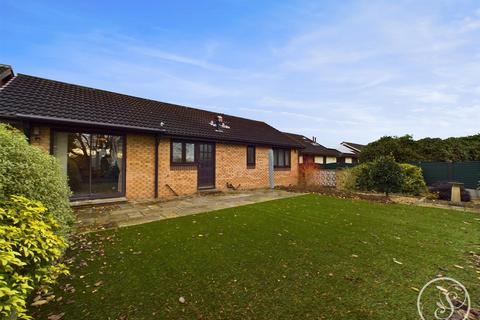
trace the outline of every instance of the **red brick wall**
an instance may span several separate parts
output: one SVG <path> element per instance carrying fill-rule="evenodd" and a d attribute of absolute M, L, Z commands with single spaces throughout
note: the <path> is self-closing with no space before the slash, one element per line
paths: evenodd
<path fill-rule="evenodd" d="M 175 196 L 175 194 L 168 188 L 167 184 L 179 195 L 187 195 L 197 193 L 197 170 L 196 166 L 189 166 L 185 167 L 183 166 L 171 167 L 170 162 L 170 139 L 162 138 L 159 145 L 159 197 L 168 198 Z"/>
<path fill-rule="evenodd" d="M 227 182 L 232 184 L 236 187 L 239 184 L 241 188 L 251 189 L 252 188 L 264 188 L 269 187 L 268 172 L 268 153 L 271 148 L 263 147 L 256 147 L 256 164 L 254 169 L 247 168 L 246 161 L 246 146 L 242 145 L 216 144 L 216 185 L 217 189 L 224 190 Z M 291 154 L 291 168 L 279 169 L 275 169 L 274 174 L 274 181 L 276 186 L 285 186 L 298 184 L 298 151 L 292 149 Z"/>
<path fill-rule="evenodd" d="M 287 169 L 275 169 L 274 181 L 276 186 L 280 186 L 297 185 L 299 180 L 298 159 L 299 153 L 298 155 L 298 150 L 292 149 L 290 157 L 291 161 L 291 168 Z"/>
<path fill-rule="evenodd" d="M 256 165 L 253 167 L 247 167 L 246 158 L 247 147 L 243 145 L 224 144 L 216 143 L 216 188 L 220 190 L 227 190 L 226 184 L 230 183 L 236 187 L 239 185 L 241 189 L 261 188 L 265 188 L 269 186 L 268 177 L 268 148 L 264 147 L 256 147 L 255 153 L 256 155 Z"/>
<path fill-rule="evenodd" d="M 126 141 L 126 197 L 130 200 L 150 199 L 154 197 L 154 144 L 155 140 L 153 135 L 127 134 Z"/>

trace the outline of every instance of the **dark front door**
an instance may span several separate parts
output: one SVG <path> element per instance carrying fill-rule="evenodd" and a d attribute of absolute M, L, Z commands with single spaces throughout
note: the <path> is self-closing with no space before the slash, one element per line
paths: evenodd
<path fill-rule="evenodd" d="M 215 188 L 215 145 L 212 143 L 198 143 L 198 188 L 200 189 Z"/>

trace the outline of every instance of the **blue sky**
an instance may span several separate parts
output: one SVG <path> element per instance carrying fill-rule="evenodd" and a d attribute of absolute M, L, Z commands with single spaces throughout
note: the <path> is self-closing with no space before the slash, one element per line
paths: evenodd
<path fill-rule="evenodd" d="M 265 121 L 279 129 L 315 137 L 324 145 L 335 147 L 343 140 L 365 143 L 385 135 L 413 134 L 415 138 L 430 136 L 446 137 L 480 133 L 480 2 L 456 0 L 392 1 L 137 1 L 0 1 L 2 16 L 2 33 L 0 63 L 12 64 L 16 72 L 34 75 L 169 102 L 187 105 Z"/>

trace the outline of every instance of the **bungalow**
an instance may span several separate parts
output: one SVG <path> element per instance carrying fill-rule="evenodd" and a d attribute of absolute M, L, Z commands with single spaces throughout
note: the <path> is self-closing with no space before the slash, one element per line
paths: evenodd
<path fill-rule="evenodd" d="M 298 183 L 298 154 L 302 146 L 266 123 L 234 116 L 152 100 L 21 74 L 14 75 L 10 67 L 3 64 L 0 74 L 4 76 L 0 81 L 0 121 L 10 123 L 24 131 L 31 144 L 42 148 L 57 158 L 68 177 L 74 200 L 106 198 L 124 198 L 131 200 L 162 198 L 193 194 L 201 190 L 225 190 L 229 188 L 264 188 L 275 185 L 293 185 Z"/>
<path fill-rule="evenodd" d="M 291 133 L 283 132 L 288 136 L 294 141 L 302 145 L 304 147 L 299 152 L 299 162 L 302 163 L 328 164 L 335 163 L 357 163 L 357 155 L 353 153 L 347 153 L 331 148 L 327 148 L 320 144 L 316 140 L 316 136 L 310 139 L 302 135 Z"/>
<path fill-rule="evenodd" d="M 339 156 L 337 158 L 337 162 L 341 163 L 345 163 L 354 164 L 358 163 L 358 154 L 357 154 L 350 152 L 340 152 Z"/>
<path fill-rule="evenodd" d="M 304 147 L 300 150 L 299 163 L 307 163 L 324 164 L 337 163 L 337 158 L 341 154 L 337 149 L 327 148 L 316 142 L 316 138 L 314 137 L 310 139 L 302 135 L 291 133 L 283 132 L 294 141 L 302 145 Z"/>

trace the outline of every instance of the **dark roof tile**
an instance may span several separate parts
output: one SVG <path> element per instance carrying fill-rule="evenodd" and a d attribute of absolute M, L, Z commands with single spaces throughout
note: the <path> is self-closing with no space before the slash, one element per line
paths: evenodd
<path fill-rule="evenodd" d="M 334 156 L 336 157 L 341 155 L 341 152 L 335 149 L 331 148 L 327 148 L 316 142 L 302 135 L 290 133 L 284 133 L 288 136 L 294 141 L 300 144 L 305 148 L 301 150 L 301 154 L 306 154 L 324 156 Z"/>
<path fill-rule="evenodd" d="M 297 143 L 278 130 L 263 122 L 222 114 L 224 123 L 231 128 L 223 128 L 221 132 L 217 132 L 215 127 L 209 123 L 217 118 L 218 113 L 116 93 L 82 86 L 25 75 L 19 74 L 0 90 L 0 116 L 14 116 L 20 118 L 71 123 L 88 123 L 100 125 L 108 125 L 120 128 L 162 132 L 166 135 L 192 137 L 216 140 L 289 147 L 302 147 Z"/>
<path fill-rule="evenodd" d="M 360 153 L 365 145 L 360 144 L 356 143 L 346 142 L 342 142 L 342 145 L 348 148 L 353 151 L 353 152 L 357 154 Z"/>

